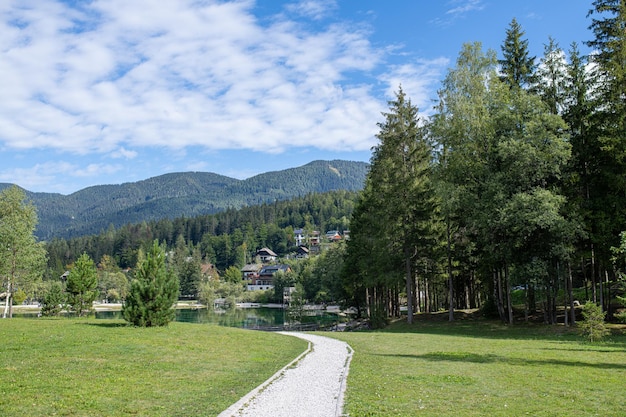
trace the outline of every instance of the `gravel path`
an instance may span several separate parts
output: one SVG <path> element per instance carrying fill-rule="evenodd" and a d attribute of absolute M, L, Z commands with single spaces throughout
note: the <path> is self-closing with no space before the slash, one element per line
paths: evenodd
<path fill-rule="evenodd" d="M 283 334 L 298 337 L 309 341 L 309 349 L 261 385 L 223 412 L 217 417 L 337 417 L 342 415 L 345 384 L 353 351 L 347 343 L 329 338 L 305 333 L 281 332 Z"/>

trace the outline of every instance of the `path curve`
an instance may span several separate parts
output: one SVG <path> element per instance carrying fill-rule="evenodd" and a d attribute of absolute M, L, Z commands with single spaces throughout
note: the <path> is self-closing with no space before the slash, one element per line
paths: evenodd
<path fill-rule="evenodd" d="M 309 342 L 309 347 L 305 352 L 258 387 L 219 415 L 218 417 L 337 417 L 342 415 L 344 395 L 349 367 L 353 351 L 347 343 L 326 337 L 304 333 L 292 332 L 279 332 L 283 334 L 301 338 Z"/>

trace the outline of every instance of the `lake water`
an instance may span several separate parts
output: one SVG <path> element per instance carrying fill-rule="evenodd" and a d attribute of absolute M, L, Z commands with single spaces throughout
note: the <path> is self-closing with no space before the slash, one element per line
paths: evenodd
<path fill-rule="evenodd" d="M 224 310 L 216 309 L 195 308 L 185 309 L 177 309 L 175 321 L 191 323 L 207 323 L 230 327 L 245 328 L 251 329 L 268 327 L 283 326 L 285 322 L 285 317 L 283 309 L 259 307 L 260 308 L 237 308 Z M 337 314 L 327 312 L 320 310 L 306 311 L 302 319 L 303 324 L 331 325 L 336 323 L 340 318 Z M 122 319 L 121 311 L 96 311 L 95 314 L 96 319 Z M 38 313 L 24 313 L 14 312 L 14 317 L 29 317 L 36 318 Z"/>

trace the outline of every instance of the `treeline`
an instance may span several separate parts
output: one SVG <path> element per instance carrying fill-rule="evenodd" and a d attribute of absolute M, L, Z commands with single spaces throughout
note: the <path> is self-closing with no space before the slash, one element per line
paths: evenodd
<path fill-rule="evenodd" d="M 610 311 L 623 287 L 619 272 L 623 266 L 624 251 L 620 249 L 620 232 L 626 230 L 626 63 L 623 58 L 626 51 L 626 4 L 617 0 L 596 0 L 590 13 L 594 40 L 587 42 L 594 52 L 584 57 L 574 43 L 566 53 L 553 38 L 548 40 L 542 58 L 531 57 L 522 28 L 514 18 L 506 32 L 499 58 L 494 50 L 484 51 L 479 43 L 466 44 L 443 81 L 433 116 L 423 119 L 401 88 L 380 125 L 379 142 L 374 150 L 366 186 L 353 215 L 343 278 L 353 304 L 365 307 L 373 319 L 399 315 L 401 305 L 407 304 L 410 322 L 414 311 L 448 310 L 452 321 L 454 308 L 479 308 L 512 324 L 517 309 L 527 317 L 541 311 L 544 322 L 573 321 L 576 301 L 592 300 Z"/>
<path fill-rule="evenodd" d="M 213 265 L 222 273 L 232 266 L 240 267 L 253 260 L 254 252 L 263 247 L 269 247 L 280 256 L 284 256 L 295 250 L 294 229 L 302 228 L 309 231 L 347 230 L 358 192 L 354 191 L 333 191 L 319 194 L 313 193 L 292 200 L 228 210 L 214 214 L 129 224 L 119 228 L 111 227 L 99 234 L 66 239 L 55 239 L 46 243 L 50 278 L 58 277 L 84 252 L 97 262 L 107 257 L 122 269 L 132 268 L 136 265 L 140 250 L 147 250 L 155 239 L 170 249 L 182 244 L 191 251 L 196 250 L 201 261 Z"/>

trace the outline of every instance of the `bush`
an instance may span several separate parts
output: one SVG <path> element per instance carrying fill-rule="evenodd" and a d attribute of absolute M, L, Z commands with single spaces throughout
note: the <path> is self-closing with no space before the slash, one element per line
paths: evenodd
<path fill-rule="evenodd" d="M 606 327 L 605 321 L 604 321 L 606 313 L 602 311 L 601 307 L 594 303 L 588 301 L 583 307 L 582 313 L 583 319 L 582 321 L 578 323 L 581 335 L 587 338 L 591 342 L 600 341 L 611 332 Z"/>

